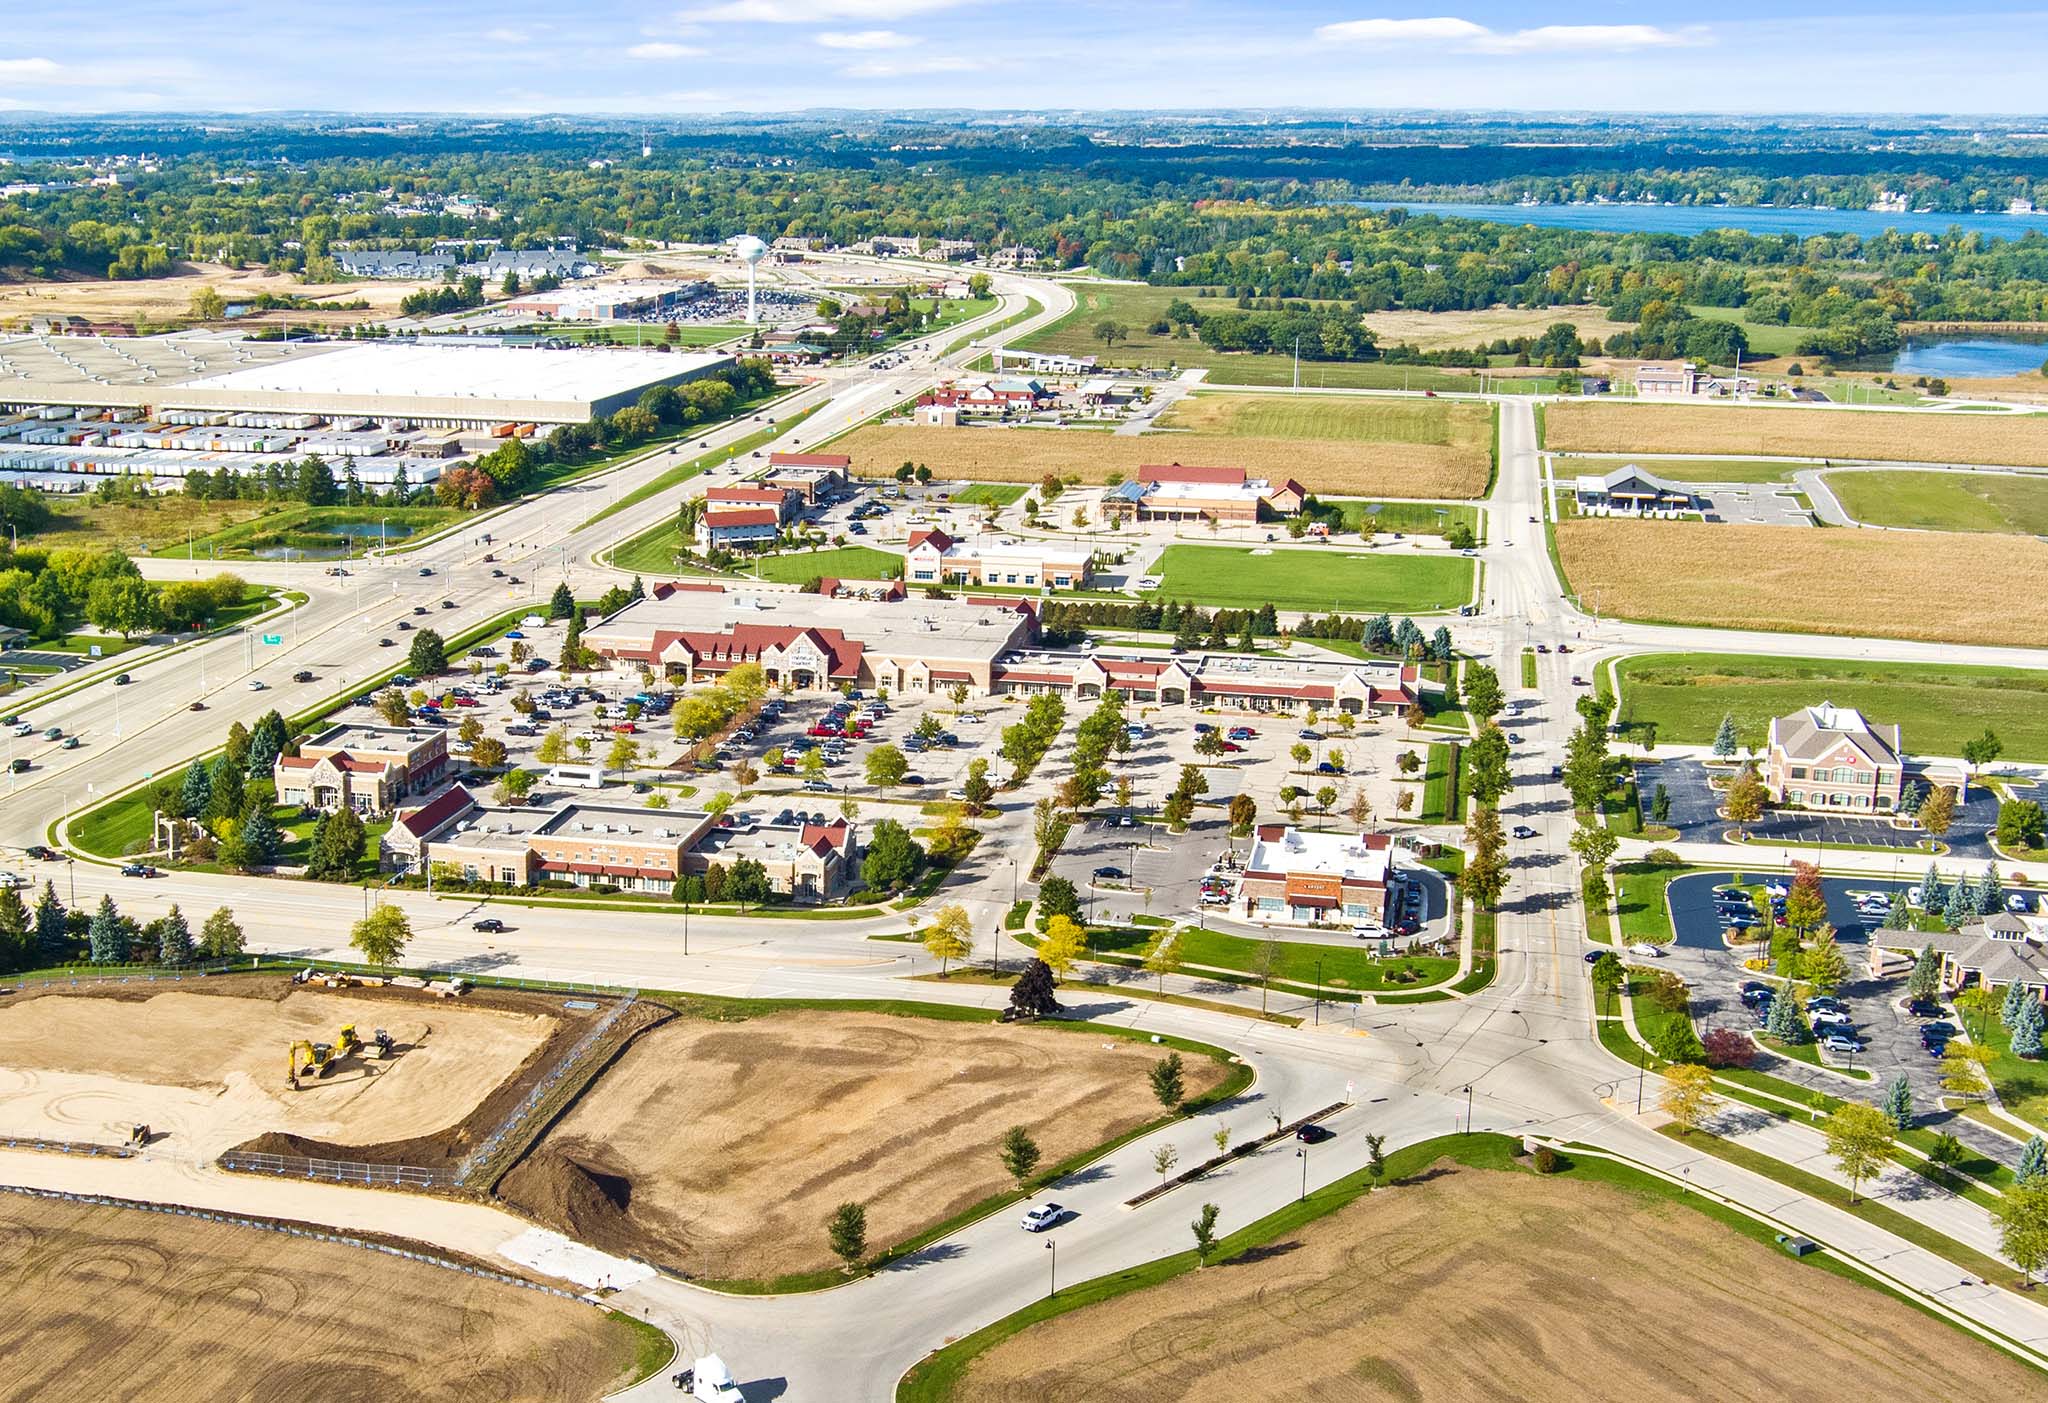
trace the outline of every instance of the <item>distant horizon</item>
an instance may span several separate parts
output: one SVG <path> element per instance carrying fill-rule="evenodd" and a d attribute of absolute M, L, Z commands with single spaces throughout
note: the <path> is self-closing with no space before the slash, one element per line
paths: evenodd
<path fill-rule="evenodd" d="M 1225 122 L 1233 118 L 1382 120 L 1411 117 L 1624 123 L 1631 119 L 1793 120 L 1853 126 L 1861 118 L 1920 122 L 1931 126 L 1981 123 L 2023 129 L 2038 123 L 2041 138 L 2048 141 L 2048 111 L 1933 111 L 1914 108 L 1849 110 L 1745 108 L 1428 107 L 1396 106 L 1374 108 L 1336 105 L 1245 105 L 1206 107 L 1073 107 L 853 105 L 839 103 L 802 107 L 743 107 L 650 113 L 471 108 L 351 108 L 329 107 L 207 108 L 108 108 L 94 111 L 0 106 L 0 124 L 29 120 L 62 122 L 194 120 L 343 119 L 364 122 L 464 120 L 530 122 L 570 119 L 653 126 L 732 119 L 821 118 L 843 115 L 938 122 L 958 118 L 1056 119 L 1073 123 L 1093 118 L 1168 119 Z"/>
<path fill-rule="evenodd" d="M 1967 8 L 1945 13 L 1902 0 L 1735 0 L 1659 24 L 1611 0 L 1563 4 L 1478 0 L 1269 0 L 1253 12 L 1234 0 L 1184 0 L 1132 10 L 1061 0 L 684 0 L 664 7 L 592 4 L 570 15 L 545 0 L 363 0 L 355 6 L 284 11 L 248 0 L 165 6 L 160 0 L 105 0 L 87 20 L 52 6 L 13 16 L 0 44 L 0 111 L 107 118 L 120 114 L 406 113 L 471 116 L 755 115 L 795 111 L 1132 112 L 1475 110 L 1538 113 L 1906 116 L 1939 112 L 2021 116 L 2036 110 L 2025 84 L 1998 79 L 2048 68 L 2048 31 L 2035 0 L 1966 0 Z"/>

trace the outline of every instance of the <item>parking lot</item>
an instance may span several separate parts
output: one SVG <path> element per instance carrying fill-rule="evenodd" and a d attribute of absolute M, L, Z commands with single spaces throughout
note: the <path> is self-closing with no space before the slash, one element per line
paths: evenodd
<path fill-rule="evenodd" d="M 1809 528 L 1813 523 L 1807 509 L 1800 504 L 1789 489 L 1774 490 L 1763 487 L 1749 488 L 1732 487 L 1714 490 L 1704 495 L 1705 519 L 1710 522 L 1721 521 L 1740 524 L 1758 524 Z"/>
<path fill-rule="evenodd" d="M 1718 842 L 1736 825 L 1717 814 L 1725 796 L 1710 785 L 1711 770 L 1702 762 L 1690 758 L 1636 763 L 1635 770 L 1647 820 L 1656 786 L 1663 785 L 1670 799 L 1669 823 L 1684 841 Z M 1840 845 L 1895 849 L 1910 857 L 1925 834 L 1917 829 L 1900 828 L 1881 818 L 1818 812 L 1776 811 L 1742 827 L 1751 839 L 1795 847 L 1805 844 Z M 1944 841 L 1953 857 L 1987 861 L 1992 855 L 1984 834 L 1997 823 L 1997 798 L 1981 787 L 1971 789 Z"/>
<path fill-rule="evenodd" d="M 1791 1058 L 1764 1052 L 1757 1066 L 1774 1076 L 1834 1095 L 1874 1102 L 1901 1070 L 1907 1075 L 1921 1123 L 1954 1133 L 1966 1142 L 2011 1164 L 2018 1147 L 1962 1118 L 1939 1110 L 1940 1062 L 1922 1043 L 1920 1031 L 1930 1020 L 1913 1016 L 1903 1007 L 1904 979 L 1876 979 L 1868 969 L 1869 932 L 1884 920 L 1875 908 L 1859 910 L 1858 897 L 1888 900 L 1893 892 L 1918 884 L 1918 871 L 1909 879 L 1825 878 L 1822 884 L 1829 916 L 1851 972 L 1838 995 L 1849 1017 L 1847 1027 L 1865 1046 L 1854 1053 L 1818 1049 L 1824 1065 L 1870 1071 L 1870 1081 L 1850 1081 Z M 1692 992 L 1692 1012 L 1700 1033 L 1719 1025 L 1748 1033 L 1761 1030 L 1757 1015 L 1743 1005 L 1741 990 L 1746 981 L 1777 985 L 1777 981 L 1742 967 L 1742 960 L 1758 952 L 1756 943 L 1730 948 L 1722 939 L 1715 901 L 1716 889 L 1732 886 L 1759 887 L 1788 880 L 1782 875 L 1730 870 L 1682 875 L 1666 889 L 1675 939 L 1663 958 L 1631 960 L 1637 965 L 1669 971 L 1686 981 Z M 1940 1016 L 1960 1024 L 1951 1005 Z"/>

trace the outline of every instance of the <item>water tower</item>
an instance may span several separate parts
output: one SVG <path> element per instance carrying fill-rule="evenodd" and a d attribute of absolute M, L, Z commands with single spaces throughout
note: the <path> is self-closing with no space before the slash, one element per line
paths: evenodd
<path fill-rule="evenodd" d="M 756 306 L 756 269 L 768 252 L 767 244 L 752 235 L 741 235 L 733 241 L 733 252 L 747 266 L 748 289 L 747 324 L 756 325 L 758 321 Z"/>

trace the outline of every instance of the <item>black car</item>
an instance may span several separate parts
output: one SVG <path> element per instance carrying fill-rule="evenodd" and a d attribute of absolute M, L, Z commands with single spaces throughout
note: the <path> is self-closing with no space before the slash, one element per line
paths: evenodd
<path fill-rule="evenodd" d="M 495 918 L 483 918 L 473 923 L 472 927 L 473 931 L 484 933 L 502 933 L 506 928 L 502 920 Z"/>
<path fill-rule="evenodd" d="M 1122 868 L 1114 866 L 1102 866 L 1095 869 L 1092 874 L 1095 879 L 1117 879 L 1123 876 Z"/>
<path fill-rule="evenodd" d="M 1333 1138 L 1334 1133 L 1320 1125 L 1311 1123 L 1300 1126 L 1295 1133 L 1296 1139 L 1306 1144 L 1318 1144 Z"/>
<path fill-rule="evenodd" d="M 305 670 L 301 670 L 294 673 L 292 680 L 296 683 L 309 683 L 315 680 L 315 676 L 311 671 Z"/>
<path fill-rule="evenodd" d="M 59 854 L 46 846 L 37 844 L 28 847 L 25 851 L 27 856 L 34 860 L 55 860 Z"/>

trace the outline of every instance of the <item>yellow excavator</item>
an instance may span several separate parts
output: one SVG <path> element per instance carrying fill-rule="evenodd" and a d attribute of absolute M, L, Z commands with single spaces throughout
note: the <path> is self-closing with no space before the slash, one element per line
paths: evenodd
<path fill-rule="evenodd" d="M 295 1090 L 301 1085 L 301 1077 L 309 1073 L 323 1079 L 331 1075 L 343 1058 L 351 1056 L 387 1060 L 395 1054 L 395 1042 L 385 1029 L 376 1029 L 368 1045 L 357 1033 L 356 1024 L 341 1026 L 334 1043 L 297 1040 L 288 1049 L 287 1083 Z"/>

